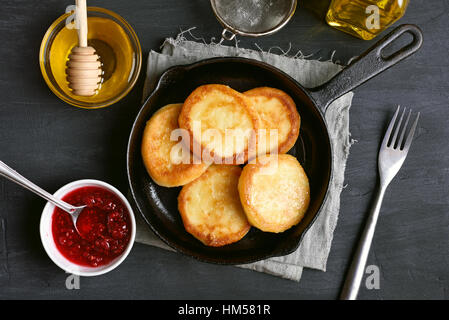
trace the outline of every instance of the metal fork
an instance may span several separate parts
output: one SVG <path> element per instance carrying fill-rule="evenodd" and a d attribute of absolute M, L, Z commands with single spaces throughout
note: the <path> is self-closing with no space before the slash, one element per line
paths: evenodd
<path fill-rule="evenodd" d="M 396 122 L 400 109 L 399 105 L 389 125 L 381 145 L 378 157 L 378 166 L 380 182 L 375 199 L 362 235 L 346 278 L 340 299 L 345 300 L 355 300 L 357 296 L 364 273 L 367 260 L 381 206 L 385 192 L 388 186 L 400 169 L 406 157 L 409 150 L 418 121 L 420 113 L 418 113 L 404 143 L 403 141 L 411 114 L 411 109 L 408 115 L 405 124 L 401 126 L 406 110 L 405 107 L 398 122 Z M 400 135 L 399 134 L 401 127 L 402 129 Z M 392 136 L 394 126 L 395 130 Z"/>

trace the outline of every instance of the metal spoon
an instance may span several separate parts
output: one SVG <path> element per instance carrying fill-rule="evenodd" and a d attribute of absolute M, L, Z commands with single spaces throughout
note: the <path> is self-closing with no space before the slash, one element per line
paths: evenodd
<path fill-rule="evenodd" d="M 70 214 L 75 227 L 76 231 L 81 235 L 77 227 L 77 220 L 80 214 L 86 206 L 78 206 L 80 207 L 73 206 L 61 200 L 56 198 L 52 195 L 28 180 L 11 168 L 1 161 L 0 162 L 0 175 L 10 180 L 31 191 L 53 204 L 66 212 Z"/>

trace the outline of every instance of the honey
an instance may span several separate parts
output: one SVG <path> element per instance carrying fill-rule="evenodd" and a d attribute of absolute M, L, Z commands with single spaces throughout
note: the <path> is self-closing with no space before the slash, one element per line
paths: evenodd
<path fill-rule="evenodd" d="M 410 0 L 332 0 L 331 4 L 327 13 L 326 20 L 328 24 L 340 30 L 365 40 L 370 40 L 401 18 L 404 14 Z"/>
<path fill-rule="evenodd" d="M 55 37 L 49 50 L 49 62 L 52 74 L 56 83 L 66 95 L 79 101 L 93 104 L 100 103 L 112 99 L 127 89 L 131 77 L 136 67 L 136 56 L 131 41 L 123 28 L 113 20 L 96 16 L 89 16 L 87 20 L 88 22 L 88 45 L 94 48 L 99 56 L 103 69 L 102 81 L 98 91 L 94 96 L 86 97 L 78 96 L 74 95 L 68 86 L 68 82 L 66 78 L 66 63 L 72 48 L 78 46 L 78 39 L 77 30 L 74 28 L 63 27 Z"/>

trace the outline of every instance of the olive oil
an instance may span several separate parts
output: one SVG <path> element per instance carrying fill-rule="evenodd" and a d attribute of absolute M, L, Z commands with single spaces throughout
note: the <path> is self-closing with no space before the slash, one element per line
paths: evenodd
<path fill-rule="evenodd" d="M 327 13 L 326 20 L 328 24 L 338 29 L 365 40 L 370 40 L 401 18 L 404 14 L 410 0 L 332 0 L 331 4 Z"/>
<path fill-rule="evenodd" d="M 49 61 L 53 76 L 55 80 L 64 93 L 75 99 L 91 103 L 102 102 L 114 97 L 127 88 L 132 73 L 136 63 L 136 59 L 132 45 L 127 35 L 120 25 L 112 20 L 100 17 L 88 17 L 88 45 L 94 48 L 99 56 L 102 66 L 103 73 L 102 78 L 102 82 L 99 89 L 95 95 L 90 97 L 75 96 L 69 87 L 66 78 L 66 63 L 72 48 L 78 45 L 78 37 L 76 29 L 67 27 L 62 28 L 56 36 L 51 46 L 49 56 Z"/>

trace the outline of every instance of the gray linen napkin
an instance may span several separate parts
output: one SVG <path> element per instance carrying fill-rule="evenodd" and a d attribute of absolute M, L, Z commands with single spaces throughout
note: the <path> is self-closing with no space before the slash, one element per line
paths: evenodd
<path fill-rule="evenodd" d="M 323 211 L 306 234 L 300 246 L 294 253 L 280 257 L 271 258 L 254 263 L 238 266 L 240 267 L 270 274 L 291 280 L 300 281 L 303 267 L 325 271 L 334 231 L 337 222 L 340 205 L 340 194 L 343 188 L 345 167 L 351 144 L 349 129 L 349 110 L 352 102 L 353 92 L 343 96 L 329 106 L 325 113 L 325 119 L 327 123 L 333 146 L 334 157 L 333 164 L 335 171 L 330 186 L 329 195 L 322 209 Z M 266 52 L 245 49 L 217 44 L 206 44 L 187 40 L 179 35 L 176 39 L 168 38 L 162 46 L 162 53 L 151 51 L 148 58 L 146 82 L 144 88 L 144 99 L 148 96 L 162 73 L 171 66 L 191 63 L 202 59 L 220 56 L 240 56 L 260 60 L 270 64 L 284 71 L 294 78 L 305 87 L 313 87 L 323 83 L 340 71 L 343 67 L 330 61 L 307 60 L 300 57 L 294 57 L 282 56 Z M 139 216 L 137 223 L 137 232 L 136 241 L 142 243 L 159 247 L 164 249 L 173 250 L 155 236 Z"/>

